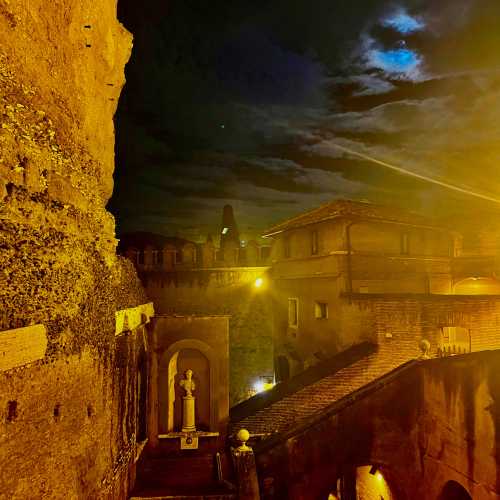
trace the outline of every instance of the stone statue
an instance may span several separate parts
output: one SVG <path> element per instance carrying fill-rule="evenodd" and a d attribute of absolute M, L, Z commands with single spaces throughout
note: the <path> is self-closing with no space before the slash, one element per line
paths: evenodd
<path fill-rule="evenodd" d="M 179 384 L 186 392 L 185 398 L 186 397 L 192 397 L 192 392 L 196 389 L 196 385 L 194 381 L 195 380 L 192 380 L 193 371 L 189 369 L 184 373 L 186 378 L 181 380 Z"/>
<path fill-rule="evenodd" d="M 430 346 L 431 348 L 430 342 L 426 339 L 422 339 L 419 344 L 419 349 L 420 347 L 421 354 L 419 358 L 421 360 L 426 360 L 431 359 L 430 352 Z"/>
<path fill-rule="evenodd" d="M 196 384 L 192 378 L 193 372 L 190 368 L 185 373 L 185 379 L 183 379 L 179 382 L 179 386 L 185 390 L 186 394 L 183 398 L 183 409 L 182 432 L 196 432 L 195 419 L 195 398 L 192 393 L 196 388 Z"/>

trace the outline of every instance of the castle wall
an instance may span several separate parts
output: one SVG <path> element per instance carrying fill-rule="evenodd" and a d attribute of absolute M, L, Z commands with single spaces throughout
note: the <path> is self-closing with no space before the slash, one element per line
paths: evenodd
<path fill-rule="evenodd" d="M 114 218 L 104 209 L 113 187 L 114 149 L 113 116 L 124 80 L 123 69 L 131 48 L 131 36 L 116 20 L 116 2 L 87 0 L 79 2 L 34 0 L 0 3 L 0 342 L 4 331 L 35 324 L 45 325 L 47 347 L 41 359 L 0 371 L 0 498 L 124 498 L 129 464 L 133 453 L 130 447 L 134 439 L 132 396 L 135 390 L 136 357 L 131 346 L 136 334 L 130 334 L 128 355 L 120 361 L 123 340 L 115 336 L 115 311 L 147 302 L 131 264 L 115 255 Z"/>
<path fill-rule="evenodd" d="M 158 314 L 203 315 L 229 315 L 230 377 L 230 402 L 231 406 L 252 395 L 253 385 L 262 376 L 273 376 L 272 305 L 266 268 L 229 268 L 218 269 L 183 271 L 168 273 L 143 273 L 142 277 L 149 299 L 153 301 Z M 263 278 L 263 285 L 259 288 L 255 288 L 255 280 L 259 277 Z"/>

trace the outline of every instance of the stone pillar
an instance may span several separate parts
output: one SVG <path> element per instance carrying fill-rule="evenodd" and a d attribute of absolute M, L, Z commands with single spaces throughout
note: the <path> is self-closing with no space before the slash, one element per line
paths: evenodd
<path fill-rule="evenodd" d="M 250 437 L 249 432 L 245 429 L 241 429 L 237 435 L 237 439 L 241 444 L 236 449 L 232 449 L 234 467 L 238 484 L 238 500 L 256 500 L 260 499 L 258 480 L 255 459 L 252 449 L 246 443 Z"/>
<path fill-rule="evenodd" d="M 150 355 L 149 359 L 150 363 L 150 368 L 148 390 L 148 397 L 149 401 L 148 410 L 148 447 L 154 449 L 158 447 L 159 443 L 158 435 L 159 431 L 158 419 L 159 415 L 158 386 L 158 363 L 157 340 L 157 335 L 154 326 L 154 321 L 152 321 L 146 325 L 149 339 L 149 348 Z"/>
<path fill-rule="evenodd" d="M 195 396 L 183 396 L 183 419 L 182 432 L 196 432 L 195 419 Z"/>
<path fill-rule="evenodd" d="M 192 394 L 196 387 L 195 383 L 192 379 L 193 374 L 192 370 L 188 369 L 185 373 L 186 378 L 180 381 L 179 384 L 186 392 L 186 394 L 183 398 L 183 417 L 182 432 L 196 432 L 195 419 L 195 398 Z"/>

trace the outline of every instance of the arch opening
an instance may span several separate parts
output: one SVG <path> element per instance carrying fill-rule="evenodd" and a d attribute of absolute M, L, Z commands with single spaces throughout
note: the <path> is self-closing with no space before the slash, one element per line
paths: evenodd
<path fill-rule="evenodd" d="M 459 483 L 455 481 L 451 480 L 444 485 L 438 498 L 438 500 L 472 500 L 472 498 L 466 489 Z"/>

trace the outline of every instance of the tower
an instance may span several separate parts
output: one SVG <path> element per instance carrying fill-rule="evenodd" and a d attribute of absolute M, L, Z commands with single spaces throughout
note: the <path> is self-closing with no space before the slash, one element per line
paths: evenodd
<path fill-rule="evenodd" d="M 220 247 L 222 251 L 229 243 L 231 247 L 235 247 L 240 248 L 240 243 L 239 234 L 236 222 L 234 216 L 233 209 L 231 205 L 225 205 L 223 209 L 222 222 L 220 241 Z"/>

